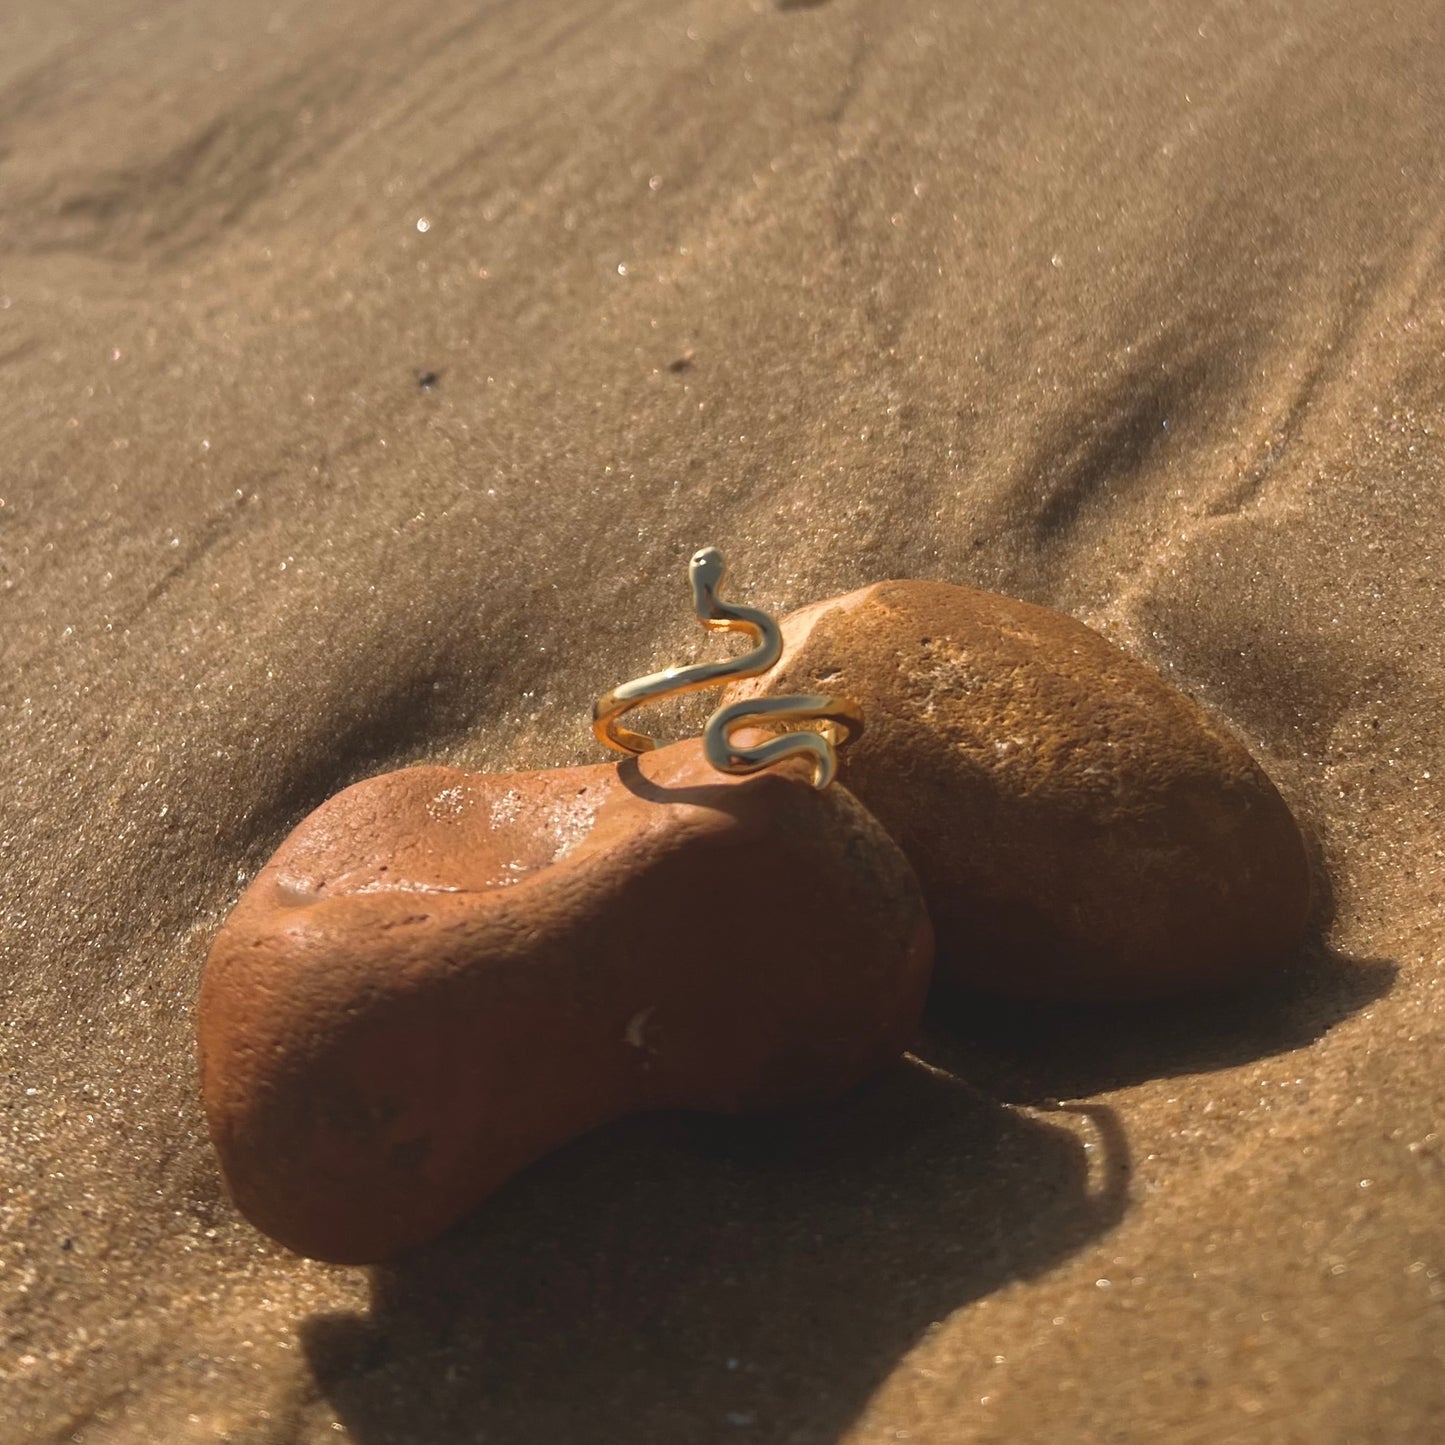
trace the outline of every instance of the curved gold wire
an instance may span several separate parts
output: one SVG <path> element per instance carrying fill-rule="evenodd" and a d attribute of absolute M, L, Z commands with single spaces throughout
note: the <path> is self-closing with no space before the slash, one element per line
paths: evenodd
<path fill-rule="evenodd" d="M 745 700 L 721 707 L 711 715 L 703 734 L 705 756 L 714 768 L 731 773 L 755 773 L 788 756 L 810 753 L 814 762 L 813 785 L 819 789 L 827 787 L 837 774 L 837 751 L 858 737 L 864 729 L 862 709 L 850 699 L 816 694 L 777 696 Z M 788 731 L 750 747 L 732 743 L 731 734 L 736 727 L 765 720 L 779 724 L 819 720 L 822 725 L 816 730 Z"/>
<path fill-rule="evenodd" d="M 782 655 L 782 633 L 776 621 L 763 611 L 721 601 L 719 593 L 727 572 L 722 553 L 716 547 L 696 551 L 688 564 L 695 611 L 707 630 L 741 632 L 755 639 L 756 645 L 746 654 L 722 661 L 669 668 L 625 683 L 597 699 L 593 708 L 593 731 L 601 742 L 617 751 L 637 756 L 658 746 L 651 736 L 619 726 L 620 717 L 642 703 L 760 675 L 771 669 Z M 704 755 L 712 766 L 727 773 L 754 773 L 788 756 L 807 754 L 814 760 L 813 785 L 823 789 L 837 776 L 836 750 L 857 737 L 864 726 L 860 707 L 849 699 L 814 694 L 756 698 L 727 705 L 712 713 L 703 733 Z M 754 745 L 735 745 L 730 734 L 747 723 L 793 724 L 819 720 L 820 730 L 787 731 Z"/>

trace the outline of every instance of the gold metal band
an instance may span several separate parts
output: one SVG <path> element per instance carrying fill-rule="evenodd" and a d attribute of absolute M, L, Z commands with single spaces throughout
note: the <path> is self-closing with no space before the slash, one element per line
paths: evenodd
<path fill-rule="evenodd" d="M 688 565 L 695 610 L 703 626 L 710 631 L 742 632 L 756 640 L 754 648 L 741 656 L 718 662 L 671 668 L 623 684 L 596 700 L 593 710 L 593 731 L 600 741 L 619 752 L 637 755 L 657 746 L 650 736 L 619 726 L 620 717 L 642 703 L 760 675 L 774 667 L 782 655 L 782 634 L 776 621 L 764 611 L 722 602 L 719 593 L 727 572 L 721 551 L 710 546 L 695 553 Z M 814 787 L 825 788 L 837 774 L 836 751 L 863 731 L 862 709 L 852 700 L 817 694 L 757 698 L 723 706 L 711 715 L 703 734 L 704 754 L 713 767 L 728 773 L 751 773 L 788 757 L 807 753 L 814 761 Z M 756 745 L 738 745 L 731 740 L 732 731 L 747 724 L 789 725 L 812 721 L 823 723 L 818 730 L 785 731 Z"/>

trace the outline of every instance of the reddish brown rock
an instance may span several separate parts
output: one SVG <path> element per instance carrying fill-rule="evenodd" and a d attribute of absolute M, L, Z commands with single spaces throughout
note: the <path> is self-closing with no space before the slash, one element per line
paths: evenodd
<path fill-rule="evenodd" d="M 937 934 L 940 976 L 987 991 L 1030 999 L 1074 1000 L 1157 996 L 1248 979 L 1300 943 L 1309 906 L 1310 875 L 1299 831 L 1279 793 L 1240 743 L 1201 708 L 1088 627 L 1052 610 L 949 584 L 895 580 L 816 604 L 784 620 L 785 657 L 769 675 L 730 687 L 726 701 L 766 693 L 827 692 L 856 698 L 864 707 L 867 731 L 842 756 L 841 779 L 900 842 L 919 874 Z"/>
<path fill-rule="evenodd" d="M 299 825 L 246 892 L 213 945 L 202 986 L 199 1025 L 205 1107 L 229 1186 L 240 1208 L 260 1228 L 301 1253 L 344 1263 L 383 1260 L 435 1235 L 533 1159 L 602 1122 L 646 1109 L 763 1110 L 834 1098 L 901 1054 L 916 1025 L 932 967 L 931 932 L 913 870 L 880 825 L 841 787 L 816 793 L 801 766 L 739 780 L 713 772 L 692 740 L 626 763 L 498 777 L 427 766 L 376 777 L 336 796 Z"/>

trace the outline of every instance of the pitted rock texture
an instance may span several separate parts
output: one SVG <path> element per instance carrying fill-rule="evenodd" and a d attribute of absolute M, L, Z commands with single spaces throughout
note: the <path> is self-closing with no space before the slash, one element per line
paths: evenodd
<path fill-rule="evenodd" d="M 950 584 L 893 580 L 815 604 L 784 619 L 784 658 L 770 674 L 731 686 L 726 702 L 766 693 L 833 692 L 862 702 L 867 731 L 841 755 L 840 777 L 898 840 L 918 871 L 937 932 L 940 977 L 972 988 L 1028 999 L 1068 1001 L 1159 996 L 1247 980 L 1284 957 L 1301 942 L 1310 903 L 1310 871 L 1299 829 L 1276 788 L 1238 740 L 1199 706 L 1084 624 L 1049 609 Z"/>
<path fill-rule="evenodd" d="M 419 767 L 366 780 L 331 799 L 296 828 L 244 895 L 211 948 L 198 1011 L 205 1106 L 232 1196 L 253 1223 L 299 1252 L 343 1263 L 387 1259 L 434 1236 L 532 1160 L 598 1124 L 640 1110 L 676 1107 L 742 1113 L 834 1099 L 903 1052 L 918 1021 L 932 966 L 931 931 L 914 871 L 885 830 L 841 787 L 815 792 L 802 765 L 739 780 L 712 771 L 694 739 L 624 763 L 515 775 L 475 775 L 444 767 Z"/>

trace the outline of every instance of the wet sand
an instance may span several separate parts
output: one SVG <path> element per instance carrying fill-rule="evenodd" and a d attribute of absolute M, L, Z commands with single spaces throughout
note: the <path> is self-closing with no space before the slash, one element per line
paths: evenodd
<path fill-rule="evenodd" d="M 1445 918 L 1440 577 L 1445 553 L 1445 12 L 1429 0 L 1379 8 L 1315 0 L 1249 5 L 583 0 L 429 4 L 53 0 L 0 18 L 0 992 L 0 1436 L 65 1442 L 660 1442 L 1410 1442 L 1437 1439 L 1445 1421 Z M 1309 827 L 1322 884 L 1316 941 L 1282 981 L 1245 997 L 1123 1013 L 1030 1014 L 971 1002 L 936 1011 L 912 1061 L 825 1118 L 763 1127 L 656 1118 L 607 1129 L 531 1170 L 423 1257 L 375 1274 L 297 1261 L 241 1223 L 223 1196 L 197 1104 L 191 1012 L 207 943 L 246 881 L 303 813 L 350 780 L 417 760 L 500 770 L 601 760 L 585 724 L 594 694 L 711 645 L 688 615 L 685 558 L 708 541 L 728 552 L 737 598 L 782 611 L 889 576 L 958 580 L 1061 608 L 1098 627 L 1233 723 Z"/>

